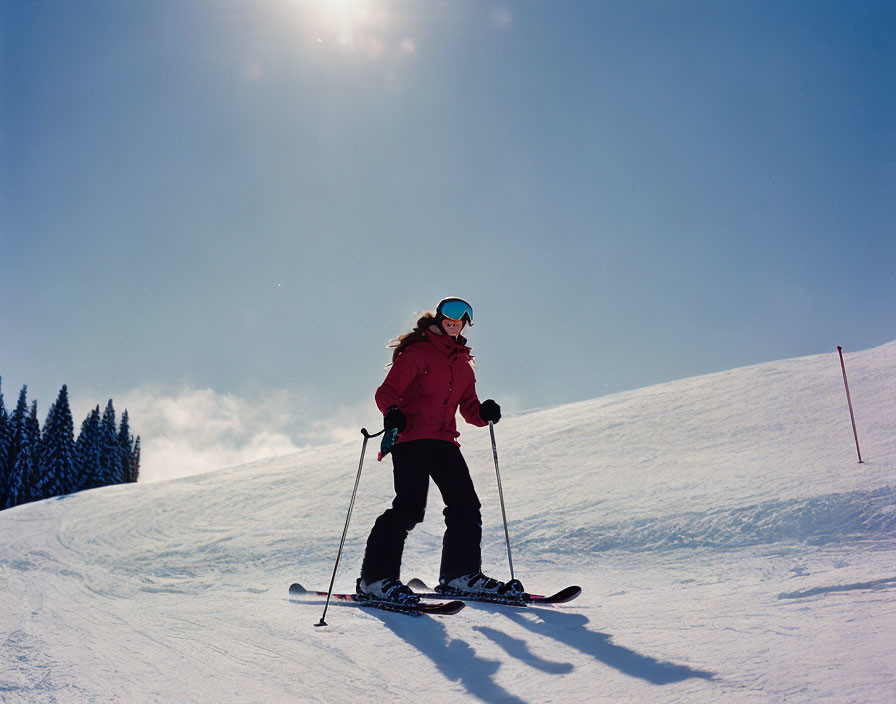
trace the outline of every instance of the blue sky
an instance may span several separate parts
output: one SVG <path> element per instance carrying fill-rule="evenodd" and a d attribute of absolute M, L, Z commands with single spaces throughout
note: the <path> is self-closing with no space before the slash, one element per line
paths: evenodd
<path fill-rule="evenodd" d="M 389 357 L 383 345 L 446 294 L 467 297 L 478 318 L 468 338 L 477 356 L 480 392 L 515 410 L 565 403 L 678 378 L 786 357 L 871 347 L 896 339 L 896 7 L 890 2 L 413 2 L 401 0 L 15 2 L 0 5 L 2 92 L 0 96 L 0 370 L 8 403 L 25 383 L 45 411 L 64 382 L 84 405 L 141 396 L 145 416 L 162 401 L 211 392 L 255 410 L 276 395 L 279 438 L 302 444 L 330 422 L 356 428 L 377 423 L 372 397 Z"/>

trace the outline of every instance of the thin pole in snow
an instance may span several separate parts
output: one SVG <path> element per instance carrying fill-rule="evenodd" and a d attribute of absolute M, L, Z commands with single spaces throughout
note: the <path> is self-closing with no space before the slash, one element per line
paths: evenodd
<path fill-rule="evenodd" d="M 344 528 L 335 563 L 330 583 L 324 608 L 320 621 L 314 625 L 318 627 L 328 626 L 325 618 L 332 594 L 335 580 L 341 557 L 345 543 L 353 508 L 358 490 L 364 459 L 368 439 L 383 434 L 385 431 L 373 434 L 369 434 L 365 427 L 360 430 L 364 437 L 359 464 L 348 510 Z"/>
<path fill-rule="evenodd" d="M 502 485 L 500 475 L 493 422 L 489 420 L 489 426 L 495 467 L 501 508 L 503 520 L 511 580 L 514 580 L 514 573 L 507 520 L 504 501 Z"/>
<path fill-rule="evenodd" d="M 858 462 L 863 463 L 860 451 L 855 420 L 848 384 L 843 356 L 842 347 L 838 345 L 837 349 L 839 354 L 844 383 L 849 407 L 855 441 L 858 457 Z"/>

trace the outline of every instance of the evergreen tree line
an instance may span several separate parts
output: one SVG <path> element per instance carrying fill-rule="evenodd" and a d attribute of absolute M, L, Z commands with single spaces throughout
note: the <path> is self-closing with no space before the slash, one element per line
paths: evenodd
<path fill-rule="evenodd" d="M 122 415 L 120 424 L 116 424 L 116 415 L 111 398 L 102 414 L 98 405 L 83 421 L 79 435 L 75 441 L 73 420 L 68 397 L 67 386 L 63 386 L 55 403 L 51 406 L 42 430 L 38 421 L 37 401 L 27 403 L 27 386 L 23 386 L 12 413 L 7 413 L 0 386 L 0 510 L 20 504 L 107 485 L 138 481 L 140 459 L 140 438 L 131 435 L 127 410 Z"/>

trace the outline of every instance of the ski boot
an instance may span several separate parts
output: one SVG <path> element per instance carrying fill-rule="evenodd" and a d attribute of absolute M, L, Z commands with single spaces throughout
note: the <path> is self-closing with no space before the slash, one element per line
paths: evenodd
<path fill-rule="evenodd" d="M 521 600 L 524 592 L 523 586 L 518 580 L 513 579 L 505 583 L 486 576 L 481 571 L 476 573 L 453 578 L 441 578 L 435 591 L 448 595 L 459 595 L 479 597 L 492 597 L 498 600 L 505 600 L 510 601 Z"/>
<path fill-rule="evenodd" d="M 387 578 L 374 581 L 369 584 L 359 577 L 356 583 L 356 594 L 367 600 L 389 602 L 404 606 L 414 606 L 420 603 L 420 597 L 398 579 Z"/>

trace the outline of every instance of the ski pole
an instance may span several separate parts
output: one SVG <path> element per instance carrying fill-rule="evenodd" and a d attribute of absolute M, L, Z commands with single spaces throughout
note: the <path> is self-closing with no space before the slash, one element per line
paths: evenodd
<path fill-rule="evenodd" d="M 329 625 L 325 622 L 325 616 L 329 605 L 338 568 L 341 557 L 358 488 L 368 439 L 383 434 L 385 430 L 375 434 L 369 434 L 365 427 L 360 430 L 364 437 L 359 465 L 343 532 L 332 575 L 323 612 L 319 623 L 313 624 L 317 627 Z"/>
<path fill-rule="evenodd" d="M 509 535 L 502 485 L 499 468 L 494 429 L 494 423 L 489 420 L 489 426 L 498 487 L 499 493 L 499 497 L 503 520 L 510 572 L 511 580 L 514 580 L 514 573 Z"/>
<path fill-rule="evenodd" d="M 863 463 L 859 447 L 859 442 L 857 436 L 857 431 L 847 379 L 844 360 L 843 358 L 842 347 L 838 345 L 837 349 L 839 353 L 844 382 L 853 429 L 858 458 L 858 463 Z"/>

